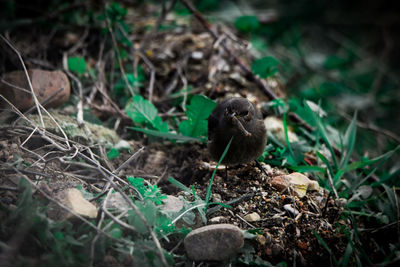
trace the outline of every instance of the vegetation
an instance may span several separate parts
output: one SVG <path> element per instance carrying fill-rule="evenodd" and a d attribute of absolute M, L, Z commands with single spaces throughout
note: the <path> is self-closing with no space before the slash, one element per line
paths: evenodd
<path fill-rule="evenodd" d="M 374 54 L 371 48 L 362 44 L 363 31 L 339 33 L 332 27 L 323 35 L 324 27 L 312 27 L 301 14 L 297 17 L 283 16 L 264 21 L 255 4 L 248 14 L 238 14 L 237 2 L 229 1 L 224 12 L 222 1 L 195 1 L 200 23 L 206 17 L 215 24 L 230 25 L 221 39 L 213 40 L 216 30 L 209 27 L 207 40 L 197 36 L 186 43 L 177 41 L 176 36 L 195 35 L 196 26 L 189 1 L 166 1 L 162 4 L 151 1 L 131 5 L 122 1 L 107 1 L 103 4 L 81 1 L 42 0 L 39 9 L 32 12 L 13 1 L 5 1 L 1 14 L 0 33 L 14 42 L 28 43 L 37 36 L 55 35 L 50 47 L 42 39 L 32 44 L 35 52 L 19 51 L 30 66 L 37 66 L 32 56 L 39 53 L 38 59 L 69 72 L 73 92 L 66 106 L 79 107 L 79 102 L 84 101 L 82 113 L 84 120 L 115 128 L 126 139 L 139 141 L 143 144 L 166 143 L 176 146 L 198 145 L 204 149 L 207 138 L 207 118 L 217 104 L 214 100 L 236 92 L 250 97 L 265 93 L 258 101 L 264 112 L 282 118 L 284 142 L 272 134 L 259 161 L 276 168 L 305 173 L 319 182 L 329 193 L 326 203 L 331 199 L 345 203 L 339 219 L 332 224 L 338 239 L 346 241 L 344 247 L 339 249 L 313 229 L 314 238 L 329 256 L 330 264 L 336 266 L 389 265 L 399 261 L 399 156 L 400 143 L 398 118 L 393 117 L 400 101 L 396 71 L 389 61 L 377 61 L 381 53 Z M 107 262 L 106 255 L 126 265 L 161 266 L 190 263 L 182 250 L 181 241 L 199 217 L 207 225 L 211 207 L 230 208 L 229 204 L 211 200 L 218 164 L 208 177 L 208 184 L 202 184 L 207 194 L 199 195 L 193 187 L 169 176 L 168 181 L 181 191 L 182 210 L 173 212 L 162 209 L 167 196 L 162 191 L 162 186 L 144 178 L 127 175 L 121 181 L 103 177 L 107 190 L 94 191 L 91 186 L 79 187 L 85 198 L 95 202 L 101 212 L 98 219 L 79 218 L 77 222 L 53 220 L 47 216 L 48 204 L 57 201 L 24 171 L 33 164 L 16 153 L 10 160 L 2 159 L 2 175 L 13 173 L 21 178 L 11 203 L 0 200 L 0 252 L 6 261 L 16 255 L 16 265 L 101 266 Z M 121 164 L 125 151 L 115 145 L 106 147 L 106 157 L 101 156 L 101 149 L 82 145 L 63 152 L 66 159 L 85 164 L 98 169 L 110 162 Z M 245 246 L 239 255 L 229 263 L 270 267 L 270 262 L 251 246 Z M 1 53 L 0 70 L 4 72 L 22 68 L 9 46 L 3 42 L 6 52 Z M 105 205 L 113 194 L 122 194 L 129 205 L 129 210 L 110 209 Z M 247 239 L 254 239 L 263 229 L 253 229 L 246 232 Z M 378 41 L 377 45 L 386 59 L 391 50 Z M 150 42 L 157 43 L 158 38 L 170 38 L 170 43 L 150 46 Z M 297 264 L 295 255 L 292 262 L 278 258 L 274 264 Z M 237 63 L 238 52 L 247 51 L 241 63 Z M 290 141 L 290 133 L 297 133 L 297 141 Z M 251 45 L 250 50 L 242 49 L 247 39 Z M 216 64 L 231 66 L 229 72 Z M 99 102 L 111 108 L 101 110 Z M 227 21 L 223 13 L 233 13 Z M 247 90 L 246 85 L 254 86 L 254 91 Z M 249 74 L 239 65 L 248 66 Z M 95 96 L 88 100 L 97 85 Z M 210 55 L 203 54 L 207 45 Z M 9 190 L 2 183 L 1 191 Z M 96 155 L 90 159 L 91 148 Z M 190 45 L 191 50 L 178 46 Z"/>

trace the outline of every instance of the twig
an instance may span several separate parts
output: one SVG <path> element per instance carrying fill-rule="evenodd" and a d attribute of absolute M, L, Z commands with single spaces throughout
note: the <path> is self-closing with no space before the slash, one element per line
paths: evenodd
<path fill-rule="evenodd" d="M 33 89 L 33 86 L 27 70 L 21 55 L 19 51 L 11 44 L 9 40 L 4 37 L 4 36 L 0 34 L 0 36 L 3 40 L 17 55 L 20 61 L 24 71 L 33 99 L 37 110 L 40 117 L 41 123 L 43 128 L 45 128 L 44 122 L 43 119 L 39 105 L 39 102 Z"/>
<path fill-rule="evenodd" d="M 161 10 L 161 14 L 159 15 L 157 20 L 154 26 L 150 32 L 144 37 L 140 45 L 139 50 L 139 51 L 143 51 L 147 46 L 148 42 L 153 38 L 155 34 L 158 30 L 163 21 L 165 20 L 166 16 L 172 9 L 175 5 L 177 1 L 178 0 L 172 0 L 168 8 L 167 9 L 165 4 L 166 2 L 167 1 L 163 1 Z"/>
<path fill-rule="evenodd" d="M 123 169 L 132 161 L 137 158 L 140 154 L 141 153 L 143 152 L 144 148 L 145 147 L 142 147 L 137 151 L 127 160 L 116 169 L 112 172 L 116 174 L 117 174 Z"/>
<path fill-rule="evenodd" d="M 58 90 L 49 96 L 41 103 L 43 107 L 44 107 L 57 96 L 60 92 L 64 90 L 66 88 L 60 87 Z M 24 115 L 27 115 L 31 113 L 35 108 L 36 107 L 33 107 L 29 108 L 26 112 L 25 110 Z"/>
<path fill-rule="evenodd" d="M 118 242 L 122 242 L 129 245 L 133 245 L 132 244 L 123 239 L 118 239 L 113 237 L 107 233 L 100 229 L 95 226 L 85 218 L 74 211 L 59 201 L 53 198 L 49 195 L 42 189 L 38 186 L 27 176 L 22 173 L 17 169 L 13 168 L 15 172 L 19 173 L 22 177 L 28 181 L 33 187 L 49 200 L 62 208 L 73 215 L 78 218 L 85 223 L 91 228 L 111 239 Z"/>
<path fill-rule="evenodd" d="M 109 171 L 99 164 L 80 152 L 77 154 L 79 154 L 85 158 L 96 164 L 99 172 L 108 180 L 115 190 L 121 194 L 124 199 L 135 212 L 139 218 L 143 223 L 146 227 L 151 236 L 152 239 L 158 250 L 158 253 L 163 266 L 169 266 L 166 260 L 160 243 L 153 230 L 147 222 L 146 218 L 143 215 L 140 211 L 138 207 L 134 204 L 132 200 L 128 197 L 123 192 L 110 178 L 105 172 L 106 170 L 109 174 L 110 173 Z M 111 173 L 111 175 L 115 176 L 115 175 Z M 140 193 L 139 194 L 141 197 Z"/>
<path fill-rule="evenodd" d="M 17 49 L 10 43 L 10 41 L 0 34 L 0 38 L 16 53 L 23 67 L 33 99 L 40 118 L 41 123 L 44 130 L 40 130 L 41 133 L 44 137 L 46 132 L 41 110 L 42 109 L 57 126 L 63 135 L 67 146 L 70 150 L 70 146 L 68 138 L 64 131 L 53 117 L 42 105 L 38 100 L 33 89 L 33 85 L 32 84 L 27 70 L 24 62 L 21 55 Z M 2 98 L 20 114 L 28 121 L 32 124 L 16 107 L 1 95 Z"/>
<path fill-rule="evenodd" d="M 328 180 L 331 187 L 335 195 L 335 198 L 338 199 L 339 197 L 335 187 L 334 184 L 332 177 L 329 171 L 327 171 Z"/>
<path fill-rule="evenodd" d="M 252 192 L 231 200 L 223 204 L 228 205 L 230 205 L 238 203 L 251 198 L 256 194 L 253 192 Z M 214 213 L 224 207 L 220 205 L 218 205 L 216 206 L 208 209 L 206 215 L 208 216 Z"/>
<path fill-rule="evenodd" d="M 154 88 L 155 76 L 155 69 L 153 64 L 152 63 L 143 53 L 139 52 L 138 53 L 139 55 L 148 67 L 149 67 L 150 71 L 150 78 L 148 90 L 149 94 L 148 100 L 150 101 L 148 102 L 152 102 L 153 92 Z"/>
<path fill-rule="evenodd" d="M 111 28 L 111 25 L 110 20 L 107 14 L 109 13 L 105 12 L 106 16 L 106 22 L 107 28 L 111 36 L 115 51 L 117 55 L 117 57 L 121 71 L 123 79 L 124 79 L 125 83 L 129 90 L 132 96 L 135 96 L 134 91 L 129 82 L 127 78 L 123 63 L 121 57 L 120 52 L 118 48 L 118 44 L 116 40 L 113 32 Z"/>
<path fill-rule="evenodd" d="M 243 218 L 237 214 L 235 214 L 236 216 L 237 217 L 252 228 L 255 229 L 253 228 L 257 228 L 256 227 L 248 222 Z"/>
<path fill-rule="evenodd" d="M 79 100 L 77 106 L 77 123 L 79 127 L 84 127 L 83 112 L 83 92 L 82 85 L 78 78 L 69 71 L 67 63 L 67 53 L 63 53 L 63 66 L 64 70 L 69 77 L 74 80 L 78 88 Z"/>
<path fill-rule="evenodd" d="M 28 122 L 34 127 L 35 127 L 42 137 L 43 138 L 47 141 L 51 143 L 59 149 L 59 150 L 64 151 L 68 151 L 70 148 L 69 144 L 68 139 L 65 134 L 61 127 L 60 128 L 62 132 L 63 133 L 64 133 L 66 139 L 65 139 L 68 146 L 68 148 L 65 148 L 58 144 L 52 139 L 47 136 L 46 133 L 48 134 L 50 133 L 48 133 L 40 127 L 36 125 L 31 121 L 20 111 L 6 98 L 2 95 L 0 93 L 0 97 L 9 104 L 12 108 L 17 114 Z M 57 122 L 56 121 L 57 126 L 59 126 Z"/>

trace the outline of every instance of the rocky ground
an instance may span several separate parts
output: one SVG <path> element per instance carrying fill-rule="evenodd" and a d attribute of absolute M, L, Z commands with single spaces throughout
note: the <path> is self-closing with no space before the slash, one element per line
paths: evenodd
<path fill-rule="evenodd" d="M 104 124 L 111 118 L 118 118 L 118 123 L 112 124 L 116 131 L 86 122 L 82 126 L 79 121 L 79 104 L 54 105 L 55 110 L 43 104 L 58 124 L 54 124 L 42 109 L 42 115 L 38 115 L 34 100 L 27 94 L 9 100 L 26 113 L 17 112 L 9 106 L 3 113 L 0 129 L 0 201 L 2 206 L 12 210 L 18 203 L 18 185 L 21 179 L 26 179 L 34 185 L 34 197 L 50 199 L 69 208 L 71 212 L 52 204 L 47 216 L 55 220 L 66 220 L 70 218 L 96 218 L 101 204 L 73 188 L 79 187 L 94 195 L 101 193 L 108 181 L 105 177 L 125 163 L 134 153 L 139 152 L 136 157 L 116 173 L 115 184 L 130 194 L 134 191 L 126 187 L 126 176 L 144 177 L 151 185 L 158 185 L 164 194 L 189 200 L 192 198 L 169 182 L 167 178 L 172 177 L 195 191 L 198 197 L 204 199 L 216 162 L 211 162 L 205 144 L 194 143 L 180 144 L 132 133 L 124 127 L 133 125 L 131 121 L 109 96 L 109 90 L 104 79 L 104 67 L 108 62 L 111 51 L 97 57 L 98 51 L 89 44 L 90 40 L 102 40 L 93 30 L 84 38 L 83 31 L 59 33 L 55 39 L 46 40 L 49 51 L 42 50 L 40 55 L 48 54 L 49 62 L 36 60 L 34 51 L 25 49 L 32 40 L 32 36 L 17 35 L 14 40 L 29 69 L 46 69 L 51 71 L 63 64 L 53 58 L 54 51 L 66 50 L 60 42 L 72 39 L 74 45 L 87 52 L 93 68 L 99 68 L 98 82 L 86 77 L 84 92 L 74 89 L 70 98 L 81 98 L 86 109 L 90 109 Z M 173 249 L 176 255 L 187 255 L 193 259 L 207 262 L 206 265 L 219 265 L 214 261 L 236 252 L 244 258 L 251 252 L 263 260 L 276 264 L 283 261 L 294 264 L 318 266 L 330 261 L 330 254 L 317 238 L 316 234 L 322 238 L 335 255 L 342 255 L 346 248 L 347 238 L 339 231 L 341 224 L 351 228 L 350 222 L 341 219 L 343 202 L 335 199 L 313 181 L 312 175 L 290 174 L 289 170 L 275 167 L 262 163 L 265 173 L 252 163 L 227 168 L 219 168 L 213 180 L 211 201 L 230 205 L 231 209 L 212 204 L 207 214 L 207 225 L 223 224 L 222 228 L 201 229 L 200 237 L 193 238 L 194 232 L 184 241 L 172 239 L 161 243 L 167 249 Z M 145 54 L 151 62 L 144 71 L 150 77 L 152 70 L 157 74 L 153 94 L 142 88 L 142 93 L 155 104 L 163 118 L 170 116 L 173 100 L 183 96 L 181 92 L 172 96 L 182 86 L 189 83 L 193 88 L 192 93 L 204 94 L 213 99 L 217 100 L 230 96 L 246 97 L 256 103 L 262 110 L 270 133 L 281 139 L 283 135 L 282 122 L 264 110 L 263 104 L 270 99 L 255 82 L 248 79 L 239 66 L 231 61 L 231 56 L 215 43 L 212 37 L 195 23 L 190 23 L 175 30 L 152 33 L 151 37 L 140 31 L 135 37 L 136 45 L 146 42 Z M 240 54 L 247 65 L 251 58 L 246 49 L 245 40 L 228 40 L 224 43 L 236 54 Z M 54 89 L 40 85 L 39 100 L 44 101 L 50 97 L 64 100 L 65 94 L 55 94 Z M 108 148 L 118 144 L 126 148 L 117 159 L 109 160 L 106 155 Z M 270 79 L 264 82 L 279 96 L 286 95 L 278 80 Z M 27 88 L 25 74 L 22 70 L 17 78 L 13 78 L 7 82 Z M 203 242 L 213 248 L 213 242 L 217 242 L 210 255 L 198 250 Z M 43 80 L 52 73 L 37 73 L 31 77 L 34 81 Z M 193 225 L 186 225 L 194 229 L 204 226 L 204 222 L 198 217 Z M 244 239 L 240 230 L 254 233 L 253 237 Z M 136 25 L 146 24 L 146 18 L 134 18 Z M 27 97 L 28 107 L 22 105 L 21 97 Z M 220 32 L 230 33 L 230 28 L 221 27 Z M 116 205 L 121 206 L 124 200 L 119 199 Z M 112 255 L 103 261 L 106 266 Z M 31 115 L 25 111 L 32 106 Z M 138 54 L 138 58 L 145 58 L 144 54 Z M 75 82 L 73 88 L 78 88 L 79 84 Z M 13 76 L 5 73 L 5 78 Z M 19 243 L 20 249 L 25 244 Z"/>

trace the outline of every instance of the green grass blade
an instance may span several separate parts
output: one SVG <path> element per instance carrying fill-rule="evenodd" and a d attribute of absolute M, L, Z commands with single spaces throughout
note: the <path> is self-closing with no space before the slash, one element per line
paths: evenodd
<path fill-rule="evenodd" d="M 295 160 L 296 158 L 295 156 L 289 140 L 288 135 L 287 118 L 287 113 L 286 111 L 283 115 L 283 119 L 282 121 L 284 129 L 285 139 L 288 149 L 293 159 Z"/>
<path fill-rule="evenodd" d="M 209 183 L 207 190 L 206 197 L 205 202 L 206 200 L 205 212 L 207 211 L 209 204 L 209 203 L 211 196 L 211 189 L 214 177 L 218 167 L 224 158 L 228 151 L 233 139 L 233 137 L 232 136 L 224 151 L 221 157 L 214 170 Z"/>
<path fill-rule="evenodd" d="M 347 167 L 347 165 L 349 161 L 354 148 L 354 147 L 356 136 L 357 124 L 356 126 L 357 118 L 357 113 L 356 111 L 351 122 L 346 131 L 344 141 L 344 147 L 342 157 L 340 163 L 340 169 Z"/>
<path fill-rule="evenodd" d="M 334 266 L 338 266 L 339 264 L 337 260 L 332 251 L 326 243 L 318 234 L 315 230 L 312 230 L 313 233 L 316 237 L 320 243 L 328 252 L 330 254 L 334 264 Z"/>
<path fill-rule="evenodd" d="M 324 173 L 326 170 L 327 169 L 319 166 L 318 166 L 300 165 L 298 166 L 290 166 L 286 167 L 294 171 L 302 173 L 307 172 L 319 172 Z"/>
<path fill-rule="evenodd" d="M 171 177 L 170 178 L 169 176 L 168 181 L 176 187 L 187 193 L 192 194 L 192 190 L 177 180 Z"/>
<path fill-rule="evenodd" d="M 322 154 L 318 151 L 316 151 L 316 155 L 320 158 L 327 167 L 329 172 L 331 176 L 334 176 L 334 174 L 331 164 L 330 164 L 328 159 Z"/>
<path fill-rule="evenodd" d="M 313 118 L 318 131 L 320 134 L 322 139 L 328 148 L 331 154 L 332 160 L 334 164 L 335 169 L 338 169 L 338 165 L 334 151 L 332 146 L 328 139 L 328 135 L 320 117 L 319 116 L 319 115 L 312 111 L 311 107 L 308 105 L 306 101 L 304 101 L 304 104 L 310 114 L 312 114 L 312 116 Z"/>

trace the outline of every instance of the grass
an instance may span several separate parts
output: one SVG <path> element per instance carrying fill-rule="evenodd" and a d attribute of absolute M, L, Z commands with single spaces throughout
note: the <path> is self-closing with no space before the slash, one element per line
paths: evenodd
<path fill-rule="evenodd" d="M 310 45 L 316 41 L 308 35 L 310 30 L 301 20 L 281 21 L 265 24 L 260 22 L 256 13 L 238 17 L 231 23 L 244 37 L 249 39 L 254 49 L 250 51 L 256 56 L 251 65 L 251 72 L 263 79 L 280 79 L 286 86 L 290 97 L 275 99 L 268 103 L 270 110 L 283 117 L 285 144 L 271 138 L 260 160 L 274 166 L 314 175 L 321 185 L 335 197 L 347 200 L 342 219 L 352 221 L 352 228 L 337 225 L 337 230 L 345 235 L 348 241 L 343 255 L 335 255 L 332 249 L 318 233 L 314 232 L 316 239 L 330 255 L 330 263 L 335 266 L 378 264 L 384 266 L 398 261 L 399 240 L 391 239 L 385 244 L 375 234 L 367 245 L 364 241 L 364 235 L 387 226 L 393 232 L 399 221 L 399 171 L 395 166 L 400 147 L 393 138 L 386 138 L 379 126 L 394 124 L 394 119 L 389 115 L 398 102 L 395 97 L 388 99 L 387 95 L 394 95 L 398 84 L 392 72 L 383 73 L 381 65 L 369 64 L 361 44 L 349 37 L 343 37 L 325 54 L 318 54 Z M 174 213 L 165 213 L 162 209 L 162 204 L 166 197 L 157 185 L 153 185 L 138 177 L 126 177 L 127 182 L 144 196 L 142 200 L 130 194 L 126 194 L 137 210 L 131 210 L 124 214 L 110 210 L 114 217 L 104 217 L 99 221 L 91 221 L 95 228 L 83 223 L 75 225 L 67 221 L 57 222 L 47 218 L 46 207 L 50 200 L 33 197 L 32 184 L 21 178 L 18 199 L 14 210 L 1 204 L 1 209 L 7 219 L 1 222 L 1 253 L 7 253 L 8 243 L 2 240 L 17 240 L 23 236 L 37 251 L 27 253 L 17 259 L 17 264 L 28 264 L 30 256 L 40 255 L 41 263 L 64 266 L 85 266 L 100 262 L 108 251 L 113 251 L 114 257 L 120 261 L 135 258 L 135 264 L 172 265 L 176 259 L 184 261 L 172 252 L 159 247 L 158 241 L 166 242 L 175 237 L 182 238 L 191 230 L 185 227 L 176 228 L 175 223 L 181 219 L 189 225 L 193 224 L 196 210 L 203 222 L 207 222 L 206 212 L 211 204 L 224 205 L 210 202 L 215 169 L 210 179 L 204 201 L 194 191 L 171 177 L 170 182 L 183 191 L 192 201 L 183 198 L 184 209 Z M 168 140 L 173 143 L 205 143 L 207 136 L 207 118 L 217 104 L 204 94 L 193 93 L 194 84 L 185 84 L 185 75 L 178 72 L 180 93 L 171 93 L 167 109 L 153 98 L 155 87 L 151 79 L 162 79 L 162 74 L 148 75 L 154 71 L 146 61 L 147 57 L 132 57 L 134 43 L 127 37 L 135 32 L 136 25 L 129 19 L 128 9 L 118 2 L 108 3 L 102 10 L 90 10 L 80 9 L 64 13 L 59 19 L 66 25 L 56 23 L 53 27 L 76 26 L 71 18 L 75 16 L 90 23 L 90 27 L 104 36 L 104 46 L 115 58 L 111 71 L 105 74 L 91 64 L 88 59 L 78 53 L 67 57 L 68 70 L 78 76 L 88 93 L 88 85 L 103 76 L 110 88 L 110 96 L 120 111 L 124 112 L 134 127 L 127 127 L 134 131 L 131 138 L 142 138 L 144 133 L 151 141 Z M 265 264 L 249 247 L 245 254 L 250 257 L 240 262 L 261 266 Z M 297 115 L 310 126 L 311 131 L 290 120 L 289 113 Z M 360 120 L 377 126 L 379 133 L 368 131 L 358 125 L 364 125 Z M 290 128 L 299 136 L 299 142 L 289 142 Z M 119 156 L 118 150 L 112 148 L 107 155 L 110 161 Z M 177 22 L 186 9 L 179 3 L 179 12 L 175 13 Z M 378 250 L 380 257 L 372 259 L 367 250 Z M 100 205 L 110 196 L 100 195 L 96 204 Z M 324 44 L 330 48 L 329 38 L 325 36 Z M 8 10 L 17 9 L 15 5 L 9 2 Z M 218 8 L 200 1 L 203 7 Z M 172 25 L 159 25 L 160 29 L 176 26 Z M 100 234 L 100 229 L 108 234 L 108 238 Z M 217 167 L 229 149 L 228 145 Z M 179 111 L 182 115 L 169 115 Z M 78 101 L 71 98 L 73 104 Z M 152 51 L 145 51 L 149 56 Z M 146 38 L 147 30 L 142 37 Z M 54 4 L 58 1 L 48 1 Z"/>

